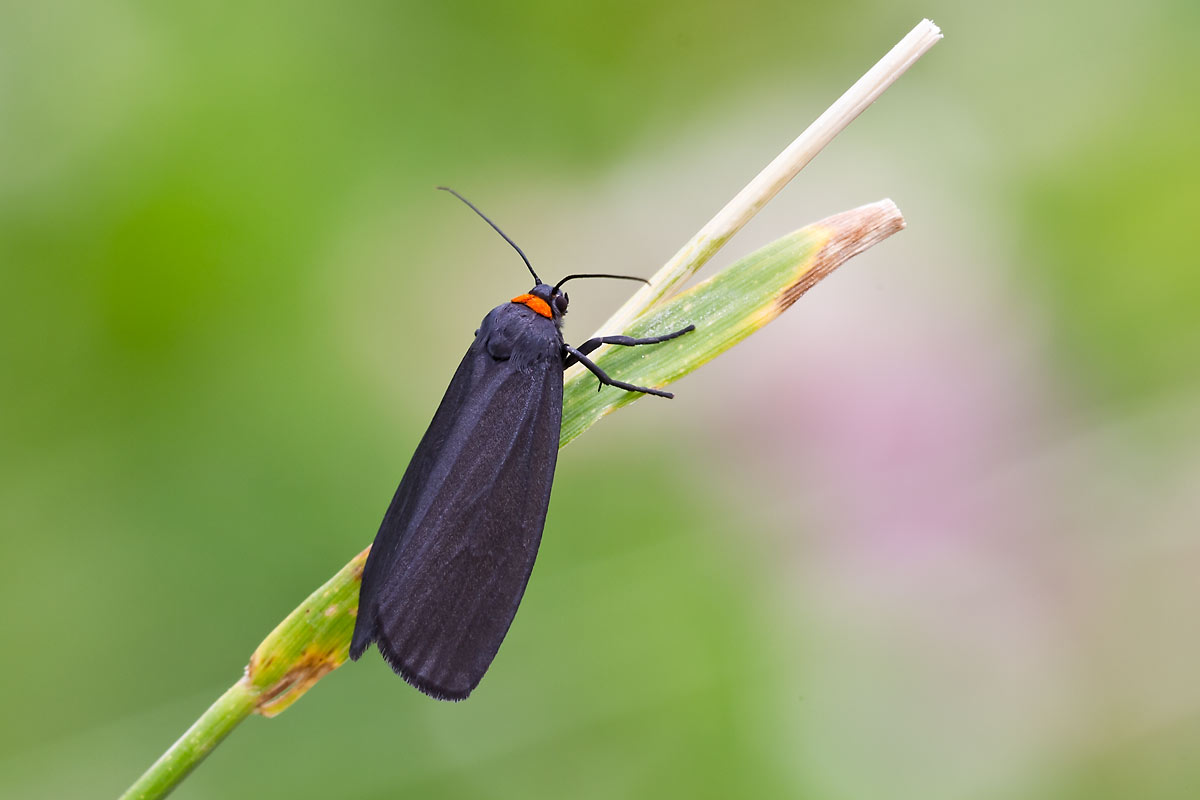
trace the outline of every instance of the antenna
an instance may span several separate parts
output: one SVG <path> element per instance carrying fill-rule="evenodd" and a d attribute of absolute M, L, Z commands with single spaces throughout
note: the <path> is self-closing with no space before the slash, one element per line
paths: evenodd
<path fill-rule="evenodd" d="M 650 286 L 650 281 L 640 277 L 614 274 L 600 273 L 590 273 L 586 274 L 575 274 L 569 275 L 561 279 L 554 287 L 556 290 L 566 282 L 573 279 L 580 278 L 606 278 L 639 281 Z"/>
<path fill-rule="evenodd" d="M 534 270 L 529 260 L 519 246 L 480 210 L 468 200 L 456 191 L 446 186 L 438 186 L 437 189 L 448 192 L 456 197 L 469 207 L 485 221 L 511 245 L 516 250 L 523 260 L 538 285 L 543 283 Z"/>

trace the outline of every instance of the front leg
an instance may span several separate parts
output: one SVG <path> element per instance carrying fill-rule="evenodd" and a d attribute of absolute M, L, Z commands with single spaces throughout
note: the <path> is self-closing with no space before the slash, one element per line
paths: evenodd
<path fill-rule="evenodd" d="M 689 325 L 684 328 L 674 332 L 660 336 L 643 338 L 636 338 L 620 335 L 597 337 L 586 341 L 575 349 L 583 355 L 589 354 L 602 345 L 609 344 L 628 346 L 655 344 L 671 340 L 694 330 L 696 325 Z M 579 359 L 573 354 L 566 359 L 564 367 L 569 367 Z"/>
<path fill-rule="evenodd" d="M 563 347 L 571 360 L 569 363 L 579 362 L 599 379 L 601 386 L 610 385 L 628 391 L 650 394 L 671 399 L 674 395 L 669 392 L 652 388 L 638 386 L 613 379 L 592 361 L 588 357 L 584 352 L 564 343 Z"/>

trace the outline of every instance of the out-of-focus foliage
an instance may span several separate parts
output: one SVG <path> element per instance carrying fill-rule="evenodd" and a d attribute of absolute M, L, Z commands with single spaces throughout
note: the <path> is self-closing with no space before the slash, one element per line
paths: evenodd
<path fill-rule="evenodd" d="M 650 272 L 923 14 L 944 26 L 946 39 L 728 246 L 732 258 L 832 212 L 891 195 L 911 227 L 832 277 L 766 330 L 679 386 L 677 401 L 636 404 L 564 450 L 542 552 L 521 612 L 491 672 L 469 703 L 443 706 L 410 691 L 375 657 L 337 671 L 276 720 L 251 719 L 183 785 L 179 797 L 980 797 L 1191 798 L 1200 725 L 1200 647 L 1191 628 L 1200 571 L 1197 269 L 1196 4 L 1161 0 L 1145 4 L 744 4 L 50 3 L 0 5 L 0 542 L 4 709 L 0 726 L 0 796 L 109 797 L 127 785 L 228 684 L 273 624 L 367 542 L 476 322 L 496 303 L 528 288 L 521 264 L 483 224 L 431 187 L 449 183 L 482 205 L 550 277 L 580 270 Z M 617 305 L 623 287 L 573 288 L 568 335 L 579 341 Z"/>
<path fill-rule="evenodd" d="M 1064 354 L 1083 363 L 1072 372 L 1094 388 L 1127 402 L 1152 400 L 1181 387 L 1196 387 L 1200 374 L 1192 364 L 1200 351 L 1200 332 L 1196 312 L 1200 305 L 1200 226 L 1197 222 L 1200 152 L 1194 132 L 1200 129 L 1200 106 L 1176 98 L 1200 96 L 1195 70 L 1190 70 L 1166 91 L 1153 91 L 1127 105 L 1117 123 L 1084 133 L 1073 149 L 1028 183 L 1026 215 L 1038 256 L 1028 263 L 1032 279 L 1050 287 L 1061 314 L 1055 319 L 1063 336 Z"/>

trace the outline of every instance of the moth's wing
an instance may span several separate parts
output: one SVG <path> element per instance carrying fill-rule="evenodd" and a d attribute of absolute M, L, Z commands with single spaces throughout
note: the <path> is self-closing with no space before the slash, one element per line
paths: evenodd
<path fill-rule="evenodd" d="M 556 332 L 549 341 L 543 329 L 533 342 L 513 342 L 515 357 L 496 360 L 497 342 L 476 341 L 459 368 L 389 507 L 364 573 L 359 612 L 350 654 L 357 659 L 373 639 L 393 669 L 423 692 L 444 699 L 463 699 L 474 689 L 492 661 L 514 617 L 534 563 L 548 507 L 561 427 L 562 364 Z M 543 349 L 545 357 L 530 358 L 535 346 Z"/>

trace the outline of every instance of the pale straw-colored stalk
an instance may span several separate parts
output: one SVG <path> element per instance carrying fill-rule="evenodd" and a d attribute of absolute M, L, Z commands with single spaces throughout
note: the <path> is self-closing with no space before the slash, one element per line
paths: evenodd
<path fill-rule="evenodd" d="M 650 284 L 641 288 L 612 315 L 596 334 L 601 335 L 625 329 L 632 320 L 675 290 L 705 263 L 845 128 L 883 94 L 882 93 L 943 37 L 939 27 L 926 18 L 916 26 L 778 155 L 688 241 L 650 280 Z"/>

